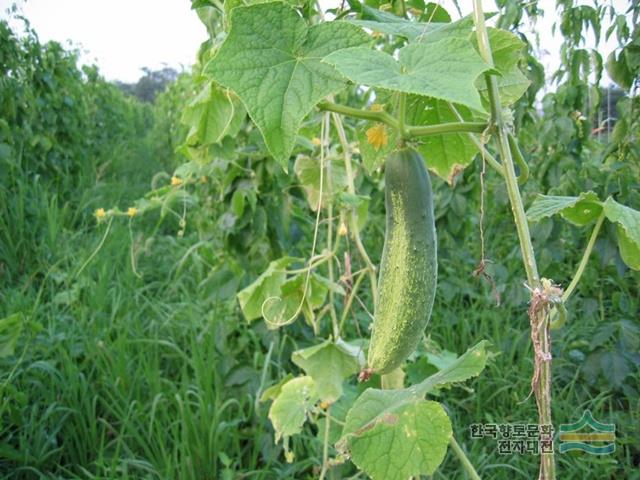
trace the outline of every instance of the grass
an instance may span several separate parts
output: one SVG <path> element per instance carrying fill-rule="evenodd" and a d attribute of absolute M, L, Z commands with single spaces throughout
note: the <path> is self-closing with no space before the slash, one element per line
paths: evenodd
<path fill-rule="evenodd" d="M 16 253 L 28 246 L 34 247 L 35 257 L 4 266 L 9 272 L 22 272 L 22 277 L 5 278 L 0 314 L 25 311 L 28 325 L 19 339 L 15 356 L 0 360 L 0 477 L 10 479 L 72 478 L 95 479 L 238 479 L 315 478 L 321 465 L 322 445 L 314 426 L 290 442 L 295 461 L 286 463 L 281 446 L 274 445 L 272 428 L 267 416 L 268 405 L 257 402 L 258 393 L 293 369 L 288 359 L 297 342 L 286 332 L 268 332 L 261 321 L 249 326 L 240 315 L 234 299 L 217 300 L 210 279 L 211 267 L 203 258 L 216 256 L 214 245 L 204 245 L 205 255 L 193 255 L 192 245 L 202 241 L 195 232 L 180 238 L 170 220 L 158 226 L 155 218 L 134 219 L 131 229 L 126 221 L 115 222 L 101 249 L 81 272 L 81 268 L 100 245 L 106 226 L 95 224 L 91 214 L 97 207 L 126 206 L 147 190 L 153 174 L 168 167 L 167 162 L 152 155 L 150 145 L 140 142 L 115 147 L 110 164 L 98 171 L 97 178 L 74 205 L 49 198 L 43 185 L 20 182 L 17 191 L 1 193 L 17 223 L 3 226 L 14 230 L 0 242 L 4 258 L 22 258 Z M 445 273 L 440 288 L 463 292 L 438 298 L 431 323 L 431 337 L 444 348 L 460 354 L 483 338 L 491 341 L 495 355 L 480 378 L 438 396 L 450 413 L 456 437 L 483 478 L 502 479 L 535 478 L 539 459 L 523 455 L 500 456 L 494 439 L 470 440 L 468 426 L 473 423 L 535 423 L 535 400 L 528 398 L 533 365 L 525 303 L 517 299 L 506 307 L 496 307 L 467 279 L 452 278 Z M 570 324 L 555 340 L 554 416 L 556 423 L 574 421 L 588 408 L 598 420 L 615 422 L 619 429 L 616 454 L 609 457 L 558 454 L 560 478 L 634 478 L 637 452 L 638 399 L 586 382 L 580 363 L 570 357 L 572 346 L 593 334 L 600 319 L 596 316 Z M 465 478 L 458 462 L 449 452 L 443 466 L 432 478 Z M 347 465 L 330 470 L 328 478 L 351 478 L 357 472 Z M 136 272 L 131 267 L 131 237 L 136 241 Z M 614 307 L 608 303 L 601 303 L 603 313 Z M 444 266 L 455 272 L 461 264 Z"/>

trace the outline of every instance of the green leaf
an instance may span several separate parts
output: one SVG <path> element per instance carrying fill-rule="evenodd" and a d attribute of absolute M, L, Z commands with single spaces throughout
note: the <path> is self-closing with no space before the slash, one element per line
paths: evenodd
<path fill-rule="evenodd" d="M 292 361 L 304 370 L 306 374 L 312 377 L 320 394 L 321 400 L 332 403 L 342 396 L 344 380 L 359 372 L 365 363 L 364 354 L 360 348 L 353 348 L 341 340 L 334 342 L 327 340 L 318 345 L 297 351 L 292 354 Z"/>
<path fill-rule="evenodd" d="M 358 398 L 348 413 L 339 447 L 348 449 L 355 463 L 373 478 L 406 479 L 411 475 L 430 474 L 437 467 L 444 457 L 451 434 L 451 428 L 446 415 L 439 405 L 424 400 L 424 396 L 434 389 L 463 381 L 478 375 L 485 367 L 487 358 L 486 341 L 482 341 L 452 362 L 445 368 L 420 383 L 406 389 L 384 390 L 369 388 Z M 383 452 L 394 452 L 386 458 L 386 464 L 393 464 L 392 469 L 387 469 L 380 458 Z M 415 418 L 415 423 L 411 423 L 411 418 Z"/>
<path fill-rule="evenodd" d="M 640 270 L 640 212 L 624 205 L 618 203 L 610 196 L 604 203 L 604 212 L 608 220 L 617 224 L 618 240 L 618 244 L 621 256 L 624 262 L 631 268 L 635 270 Z"/>
<path fill-rule="evenodd" d="M 468 39 L 473 30 L 474 24 L 472 15 L 467 15 L 454 22 L 448 23 L 436 24 L 434 28 L 431 29 L 417 39 L 417 41 L 424 43 L 430 43 L 438 41 L 445 38 L 451 38 L 456 37 L 464 40 Z M 490 18 L 494 14 L 487 14 L 484 18 Z"/>
<path fill-rule="evenodd" d="M 497 78 L 500 100 L 503 106 L 513 105 L 526 91 L 530 83 L 528 79 L 522 72 L 519 67 L 519 63 L 523 57 L 523 51 L 525 46 L 524 42 L 512 33 L 501 29 L 489 28 L 488 31 L 495 69 L 501 74 Z M 475 83 L 483 98 L 488 103 L 488 89 L 484 78 L 478 78 Z"/>
<path fill-rule="evenodd" d="M 305 191 L 307 200 L 312 211 L 316 211 L 319 203 L 320 187 L 320 174 L 321 172 L 319 159 L 310 157 L 303 155 L 299 155 L 296 159 L 294 166 L 294 170 Z M 333 193 L 346 188 L 347 182 L 345 163 L 339 159 L 325 159 L 324 163 L 323 182 L 323 205 L 330 199 Z"/>
<path fill-rule="evenodd" d="M 22 332 L 24 324 L 24 315 L 20 312 L 18 312 L 1 319 L 0 320 L 0 358 L 5 358 L 14 354 L 17 342 Z"/>
<path fill-rule="evenodd" d="M 241 309 L 246 320 L 250 322 L 258 318 L 262 317 L 263 306 L 268 299 L 273 298 L 278 298 L 281 294 L 281 287 L 286 280 L 286 274 L 285 270 L 292 260 L 288 256 L 271 262 L 266 271 L 261 274 L 254 282 L 242 290 L 237 295 Z"/>
<path fill-rule="evenodd" d="M 629 235 L 627 234 L 625 229 L 620 225 L 617 226 L 618 241 L 618 245 L 621 257 L 627 266 L 634 270 L 640 270 L 640 248 L 637 243 L 633 242 Z"/>
<path fill-rule="evenodd" d="M 584 226 L 596 220 L 602 211 L 602 203 L 594 192 L 590 191 L 581 193 L 578 197 L 538 195 L 527 212 L 528 221 L 536 222 L 546 217 L 552 216 L 556 214 L 561 214 L 565 219 L 578 226 Z"/>
<path fill-rule="evenodd" d="M 468 41 L 455 38 L 446 38 L 427 45 L 421 44 L 410 44 L 399 50 L 398 61 L 385 52 L 361 47 L 357 47 L 340 50 L 327 56 L 324 61 L 333 65 L 353 82 L 374 87 L 427 96 L 464 105 L 480 112 L 484 112 L 479 94 L 473 83 L 479 74 L 490 69 L 470 46 Z"/>
<path fill-rule="evenodd" d="M 442 405 L 432 401 L 420 401 L 406 404 L 381 420 L 370 428 L 359 433 L 356 441 L 350 442 L 351 460 L 374 480 L 404 480 L 422 475 L 431 475 L 443 461 L 452 435 L 451 423 Z"/>
<path fill-rule="evenodd" d="M 360 28 L 347 22 L 328 22 L 308 27 L 302 17 L 292 8 L 280 2 L 272 2 L 233 9 L 231 13 L 231 30 L 216 55 L 205 67 L 205 71 L 218 83 L 233 90 L 240 97 L 252 119 L 259 129 L 271 154 L 286 169 L 296 136 L 303 119 L 321 99 L 345 87 L 344 79 L 333 67 L 320 61 L 323 57 L 337 50 L 364 44 L 369 38 Z"/>
<path fill-rule="evenodd" d="M 210 81 L 184 110 L 181 121 L 190 127 L 186 140 L 187 145 L 204 145 L 218 143 L 227 135 L 234 136 L 239 130 L 246 113 L 244 108 L 238 98 L 226 89 L 221 89 Z"/>
<path fill-rule="evenodd" d="M 466 133 L 453 133 L 451 134 L 435 135 L 423 138 L 418 148 L 424 158 L 428 168 L 450 184 L 452 185 L 456 175 L 470 164 L 478 152 L 477 148 Z M 408 102 L 408 114 L 409 122 L 415 125 L 428 125 L 449 122 L 458 122 L 457 118 L 446 102 L 417 96 L 411 96 Z M 473 119 L 470 110 L 462 106 L 457 106 L 456 109 L 466 122 Z"/>
<path fill-rule="evenodd" d="M 292 379 L 282 386 L 279 394 L 272 404 L 268 415 L 275 429 L 275 441 L 278 442 L 280 438 L 294 435 L 300 433 L 309 411 L 319 399 L 316 387 L 312 378 L 308 376 L 303 376 Z"/>
<path fill-rule="evenodd" d="M 349 20 L 354 24 L 371 30 L 375 32 L 404 37 L 411 41 L 432 42 L 455 36 L 466 39 L 472 30 L 473 20 L 470 15 L 466 16 L 455 22 L 449 23 L 409 21 L 391 13 L 373 9 L 365 5 L 364 8 L 369 19 L 361 20 Z"/>

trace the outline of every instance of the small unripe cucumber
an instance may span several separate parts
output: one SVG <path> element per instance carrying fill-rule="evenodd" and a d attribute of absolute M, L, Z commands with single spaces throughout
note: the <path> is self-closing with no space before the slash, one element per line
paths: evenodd
<path fill-rule="evenodd" d="M 368 356 L 368 367 L 372 372 L 386 374 L 399 367 L 416 348 L 429 321 L 435 296 L 437 277 L 437 247 L 431 184 L 423 159 L 419 153 L 410 148 L 404 148 L 391 154 L 386 161 L 385 174 L 386 224 L 385 239 L 378 281 L 379 296 L 375 311 L 372 335 Z"/>

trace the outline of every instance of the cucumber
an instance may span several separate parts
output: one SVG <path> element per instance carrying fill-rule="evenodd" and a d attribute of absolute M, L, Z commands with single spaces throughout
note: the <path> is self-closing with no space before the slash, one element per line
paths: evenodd
<path fill-rule="evenodd" d="M 379 296 L 375 311 L 371 341 L 368 356 L 368 368 L 372 373 L 386 374 L 399 367 L 416 348 L 429 321 L 435 296 L 437 277 L 437 247 L 431 184 L 423 159 L 419 153 L 409 147 L 390 153 L 385 165 L 386 231 L 378 282 Z"/>

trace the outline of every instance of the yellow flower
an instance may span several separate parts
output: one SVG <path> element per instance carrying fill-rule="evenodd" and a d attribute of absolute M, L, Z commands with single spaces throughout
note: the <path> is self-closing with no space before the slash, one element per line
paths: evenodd
<path fill-rule="evenodd" d="M 385 126 L 380 123 L 378 123 L 366 131 L 367 141 L 377 151 L 382 147 L 387 146 L 388 142 L 388 137 Z"/>
<path fill-rule="evenodd" d="M 318 146 L 322 145 L 321 144 L 321 140 L 317 137 L 313 137 L 311 141 L 313 145 Z"/>
<path fill-rule="evenodd" d="M 384 106 L 383 104 L 379 104 L 375 103 L 370 106 L 370 110 L 374 112 L 379 112 L 384 111 Z"/>
<path fill-rule="evenodd" d="M 171 185 L 175 187 L 180 186 L 183 182 L 179 177 L 175 176 L 174 175 L 171 179 Z"/>
<path fill-rule="evenodd" d="M 347 227 L 344 222 L 341 222 L 339 226 L 338 233 L 341 236 L 345 236 L 348 232 Z"/>
<path fill-rule="evenodd" d="M 95 217 L 96 217 L 98 221 L 102 220 L 106 217 L 106 213 L 104 209 L 105 208 L 98 208 L 95 212 Z"/>
<path fill-rule="evenodd" d="M 138 212 L 137 208 L 133 207 L 129 207 L 127 211 L 127 215 L 130 217 L 135 217 Z"/>

